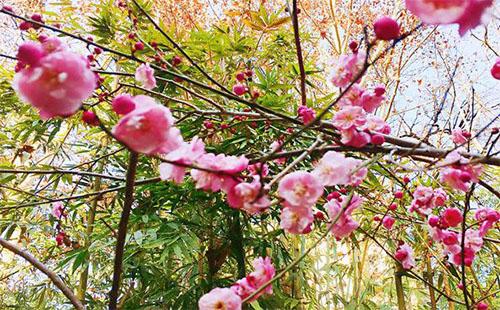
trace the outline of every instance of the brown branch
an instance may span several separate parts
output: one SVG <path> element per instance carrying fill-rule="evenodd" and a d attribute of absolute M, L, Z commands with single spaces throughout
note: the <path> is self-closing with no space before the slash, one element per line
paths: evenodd
<path fill-rule="evenodd" d="M 128 222 L 134 198 L 134 187 L 137 168 L 138 158 L 139 157 L 138 153 L 131 151 L 130 156 L 127 174 L 125 198 L 121 218 L 119 224 L 118 234 L 116 246 L 114 268 L 112 286 L 109 296 L 110 299 L 109 304 L 109 309 L 113 310 L 117 309 L 117 300 L 118 300 L 121 282 L 122 267 L 123 263 L 123 258 Z"/>
<path fill-rule="evenodd" d="M 125 181 L 125 179 L 121 177 L 112 176 L 103 174 L 84 171 L 70 170 L 61 170 L 57 169 L 51 170 L 26 170 L 6 169 L 0 169 L 0 173 L 23 174 L 71 174 L 96 177 L 107 179 L 110 179 L 120 181 Z"/>
<path fill-rule="evenodd" d="M 292 17 L 292 21 L 297 55 L 300 74 L 300 81 L 301 99 L 301 103 L 305 106 L 307 102 L 306 93 L 306 76 L 300 40 L 299 26 L 298 19 L 297 0 L 293 0 Z"/>
<path fill-rule="evenodd" d="M 48 276 L 53 283 L 57 286 L 73 305 L 76 309 L 80 310 L 84 310 L 84 307 L 78 298 L 74 294 L 72 290 L 68 287 L 56 273 L 43 264 L 30 254 L 4 239 L 0 237 L 0 245 L 26 260 L 27 261 L 36 268 Z"/>

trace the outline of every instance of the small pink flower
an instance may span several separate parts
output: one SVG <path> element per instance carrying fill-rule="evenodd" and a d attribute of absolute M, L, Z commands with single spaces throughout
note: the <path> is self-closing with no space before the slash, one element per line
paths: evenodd
<path fill-rule="evenodd" d="M 198 302 L 199 310 L 241 310 L 242 306 L 242 300 L 232 289 L 228 288 L 214 288 L 208 293 L 202 296 Z"/>
<path fill-rule="evenodd" d="M 244 278 L 237 281 L 231 288 L 232 291 L 238 295 L 241 299 L 245 299 L 270 280 L 275 276 L 275 269 L 269 257 L 263 258 L 260 257 L 254 260 L 253 263 L 254 271 L 252 272 Z M 269 294 L 269 295 L 273 293 L 272 285 L 269 285 L 262 291 L 252 298 L 249 302 L 251 303 L 264 294 Z"/>
<path fill-rule="evenodd" d="M 361 100 L 362 104 L 362 108 L 368 113 L 372 113 L 378 108 L 383 104 L 381 103 L 385 100 L 385 96 L 381 95 L 376 94 L 378 93 L 365 91 L 362 96 Z"/>
<path fill-rule="evenodd" d="M 91 96 L 96 85 L 95 75 L 88 67 L 86 61 L 80 56 L 74 53 L 63 51 L 46 54 L 40 58 L 40 49 L 33 48 L 25 56 L 33 65 L 22 69 L 14 76 L 13 86 L 22 98 L 40 110 L 40 116 L 45 119 L 58 116 L 67 117 L 73 115 L 82 106 L 82 101 Z"/>
<path fill-rule="evenodd" d="M 445 203 L 448 199 L 448 197 L 446 193 L 442 188 L 439 188 L 434 190 L 432 200 L 432 204 L 435 208 L 436 207 L 444 206 Z"/>
<path fill-rule="evenodd" d="M 31 66 L 36 66 L 43 57 L 45 53 L 44 52 L 40 44 L 36 42 L 34 42 L 28 41 L 30 42 L 26 42 L 19 46 L 18 52 L 16 56 L 17 59 L 22 62 Z"/>
<path fill-rule="evenodd" d="M 463 133 L 462 129 L 458 128 L 452 130 L 452 139 L 454 143 L 458 145 L 463 144 L 467 142 L 467 138 L 463 135 Z"/>
<path fill-rule="evenodd" d="M 338 219 L 331 229 L 334 236 L 339 240 L 343 238 L 347 237 L 355 230 L 359 227 L 359 223 L 353 219 L 351 215 L 353 211 L 359 207 L 364 199 L 358 197 L 354 195 L 351 200 L 348 206 L 343 211 L 343 207 L 339 201 L 335 199 L 331 200 L 324 206 L 332 222 L 338 217 Z M 347 197 L 343 197 L 342 201 L 346 201 Z"/>
<path fill-rule="evenodd" d="M 481 303 L 477 304 L 476 309 L 479 310 L 488 310 L 489 306 L 484 302 L 479 302 Z"/>
<path fill-rule="evenodd" d="M 298 171 L 285 175 L 279 183 L 278 190 L 278 194 L 290 205 L 298 207 L 310 207 L 314 205 L 321 196 L 323 192 L 323 187 L 320 180 L 314 175 L 308 172 L 302 171 Z"/>
<path fill-rule="evenodd" d="M 443 222 L 450 227 L 455 227 L 459 225 L 462 221 L 463 217 L 461 212 L 457 209 L 453 208 L 448 208 L 443 211 L 441 215 L 442 219 Z"/>
<path fill-rule="evenodd" d="M 280 226 L 282 229 L 289 233 L 296 234 L 304 234 L 309 226 L 313 223 L 314 217 L 311 207 L 298 207 L 288 206 L 283 208 L 280 218 L 281 219 Z"/>
<path fill-rule="evenodd" d="M 487 208 L 482 208 L 475 213 L 475 216 L 476 220 L 480 221 L 479 233 L 481 237 L 484 237 L 487 233 L 493 226 L 496 223 L 500 220 L 500 213 L 497 211 L 493 209 Z"/>
<path fill-rule="evenodd" d="M 133 98 L 136 108 L 123 117 L 113 129 L 113 133 L 117 139 L 124 143 L 133 150 L 140 153 L 148 154 L 167 153 L 174 150 L 182 145 L 182 137 L 179 130 L 173 126 L 174 120 L 169 109 L 157 103 L 153 98 L 143 95 L 138 95 Z"/>
<path fill-rule="evenodd" d="M 233 86 L 233 91 L 236 95 L 240 96 L 244 95 L 247 91 L 244 85 L 238 84 Z"/>
<path fill-rule="evenodd" d="M 270 149 L 273 151 L 277 149 L 281 146 L 282 142 L 283 141 L 276 140 L 278 141 L 273 141 L 270 146 Z M 286 162 L 286 158 L 284 156 L 283 158 L 279 158 L 272 160 L 275 162 L 279 164 L 285 163 Z M 280 150 L 279 153 L 284 151 Z"/>
<path fill-rule="evenodd" d="M 445 229 L 442 233 L 441 239 L 444 244 L 448 246 L 455 245 L 458 243 L 458 234 L 454 232 L 446 230 Z"/>
<path fill-rule="evenodd" d="M 303 124 L 307 124 L 314 120 L 316 116 L 314 110 L 313 110 L 302 105 L 297 109 L 298 115 L 302 117 Z"/>
<path fill-rule="evenodd" d="M 325 186 L 343 185 L 348 183 L 350 178 L 350 174 L 353 167 L 347 164 L 352 164 L 352 161 L 347 161 L 345 155 L 334 151 L 328 151 L 318 162 L 315 168 L 312 172 L 321 182 Z"/>
<path fill-rule="evenodd" d="M 363 131 L 359 131 L 355 128 L 351 128 L 351 129 L 341 131 L 341 143 L 345 145 L 350 146 L 357 148 L 361 148 L 367 145 L 371 140 L 371 136 L 367 133 Z"/>
<path fill-rule="evenodd" d="M 360 51 L 353 54 L 346 56 L 342 56 L 335 60 L 333 65 L 333 69 L 330 75 L 329 79 L 334 86 L 343 88 L 347 86 L 352 83 L 362 70 L 365 62 L 366 54 Z"/>
<path fill-rule="evenodd" d="M 156 79 L 154 75 L 154 71 L 150 66 L 148 63 L 144 63 L 141 65 L 136 69 L 135 76 L 136 81 L 142 84 L 146 89 L 150 90 L 156 87 Z"/>
<path fill-rule="evenodd" d="M 426 215 L 430 214 L 433 208 L 432 200 L 434 192 L 432 188 L 422 186 L 418 186 L 413 194 L 413 200 L 408 210 L 410 212 L 416 211 L 420 214 Z"/>
<path fill-rule="evenodd" d="M 255 176 L 255 177 L 252 183 L 240 183 L 236 185 L 227 192 L 227 201 L 229 205 L 234 208 L 241 209 L 245 210 L 248 214 L 262 213 L 268 210 L 271 202 L 266 194 L 263 194 L 259 197 L 262 188 L 259 176 Z"/>
<path fill-rule="evenodd" d="M 382 40 L 393 40 L 398 38 L 400 30 L 400 27 L 398 22 L 389 17 L 385 16 L 377 19 L 374 24 L 374 31 L 377 38 L 377 39 Z"/>
<path fill-rule="evenodd" d="M 343 97 L 339 99 L 337 105 L 342 108 L 350 106 L 356 106 L 363 107 L 363 94 L 365 93 L 365 89 L 358 85 L 356 84 L 352 86 L 351 87 Z"/>
<path fill-rule="evenodd" d="M 203 171 L 205 170 L 192 169 L 190 173 L 193 178 L 196 182 L 196 189 L 210 190 L 216 192 L 222 189 L 227 193 L 239 182 L 235 178 L 230 176 L 230 174 L 235 174 L 244 171 L 248 165 L 248 159 L 244 156 L 237 157 L 235 156 L 228 156 L 221 154 L 216 155 L 208 153 L 200 157 L 196 162 L 198 167 L 217 171 L 222 173 Z"/>
<path fill-rule="evenodd" d="M 464 191 L 468 191 L 472 182 L 477 183 L 479 180 L 479 176 L 482 172 L 482 166 L 478 164 L 470 164 L 468 159 L 463 157 L 455 150 L 447 155 L 443 163 L 445 167 L 441 168 L 441 181 L 451 187 L 460 190 Z"/>
<path fill-rule="evenodd" d="M 414 251 L 411 247 L 406 244 L 402 244 L 399 248 L 395 254 L 395 258 L 402 263 L 402 265 L 404 269 L 410 269 L 414 267 L 415 266 Z"/>
<path fill-rule="evenodd" d="M 386 229 L 390 230 L 395 222 L 394 218 L 392 216 L 388 215 L 387 215 L 383 218 L 382 223 L 382 224 Z"/>
<path fill-rule="evenodd" d="M 366 117 L 361 107 L 353 106 L 348 106 L 338 111 L 333 117 L 333 125 L 340 130 L 348 130 L 354 128 L 363 126 L 366 122 Z"/>
<path fill-rule="evenodd" d="M 365 125 L 361 128 L 364 130 L 368 130 L 371 132 L 376 132 L 384 134 L 390 134 L 391 130 L 391 128 L 385 121 L 378 117 L 374 116 L 369 116 L 366 118 L 366 122 Z"/>
<path fill-rule="evenodd" d="M 181 164 L 191 165 L 199 158 L 205 153 L 205 145 L 203 141 L 196 136 L 195 136 L 189 144 L 184 142 L 180 147 L 173 151 L 167 154 L 166 159 L 172 162 L 175 162 Z M 173 180 L 177 183 L 181 183 L 186 173 L 186 167 L 180 165 L 176 165 L 168 163 L 162 163 L 159 168 L 160 174 L 160 178 L 163 180 Z"/>
<path fill-rule="evenodd" d="M 62 202 L 56 202 L 52 205 L 53 207 L 52 214 L 57 218 L 59 219 L 60 218 L 67 215 L 67 213 L 62 210 L 64 210 L 64 206 L 63 206 Z"/>

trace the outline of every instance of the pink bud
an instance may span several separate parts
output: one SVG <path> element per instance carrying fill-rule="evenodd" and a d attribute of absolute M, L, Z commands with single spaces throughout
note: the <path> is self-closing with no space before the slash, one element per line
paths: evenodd
<path fill-rule="evenodd" d="M 234 84 L 233 91 L 236 95 L 241 96 L 245 94 L 247 90 L 246 90 L 245 86 L 244 86 L 240 84 L 236 84 L 235 86 Z"/>
<path fill-rule="evenodd" d="M 214 129 L 214 127 L 215 127 L 213 123 L 209 121 L 206 121 L 202 124 L 204 124 L 205 128 L 210 129 Z"/>
<path fill-rule="evenodd" d="M 221 125 L 221 129 L 224 130 L 228 128 L 229 126 L 230 125 L 226 123 L 222 123 Z"/>
<path fill-rule="evenodd" d="M 390 215 L 386 215 L 383 219 L 382 221 L 382 225 L 387 229 L 390 230 L 395 222 L 395 221 Z"/>
<path fill-rule="evenodd" d="M 258 91 L 254 91 L 252 94 L 252 96 L 254 100 L 260 97 L 260 93 Z"/>
<path fill-rule="evenodd" d="M 253 75 L 253 71 L 249 69 L 246 69 L 245 71 L 245 75 L 249 78 L 251 78 Z"/>
<path fill-rule="evenodd" d="M 8 5 L 3 5 L 2 8 L 2 10 L 9 12 L 14 13 L 14 11 L 12 7 Z"/>
<path fill-rule="evenodd" d="M 172 64 L 175 68 L 176 67 L 181 63 L 182 63 L 182 58 L 178 56 L 177 56 L 173 58 L 172 60 Z"/>
<path fill-rule="evenodd" d="M 30 30 L 28 29 L 33 28 L 33 24 L 30 23 L 26 21 L 24 21 L 19 24 L 19 28 L 20 30 L 25 31 Z"/>
<path fill-rule="evenodd" d="M 91 36 L 87 37 L 87 40 L 91 42 L 95 41 L 94 40 L 93 37 L 89 37 Z"/>
<path fill-rule="evenodd" d="M 430 217 L 429 215 L 428 224 L 432 227 L 438 227 L 440 222 L 440 221 L 439 217 L 432 215 Z"/>
<path fill-rule="evenodd" d="M 144 46 L 142 42 L 136 42 L 134 46 L 136 50 L 140 51 L 144 50 Z"/>
<path fill-rule="evenodd" d="M 377 86 L 374 91 L 375 95 L 379 97 L 384 95 L 386 91 L 385 87 L 383 86 Z"/>
<path fill-rule="evenodd" d="M 245 80 L 245 74 L 242 72 L 240 72 L 235 75 L 235 76 L 238 81 L 240 81 L 240 82 Z"/>
<path fill-rule="evenodd" d="M 98 47 L 97 46 L 94 50 L 94 53 L 98 55 L 102 53 L 102 49 Z"/>
<path fill-rule="evenodd" d="M 489 307 L 487 306 L 489 305 L 483 302 L 480 303 L 476 306 L 477 310 L 488 310 Z"/>
<path fill-rule="evenodd" d="M 497 127 L 493 127 L 491 130 L 491 134 L 498 134 L 500 131 L 500 129 Z"/>
<path fill-rule="evenodd" d="M 150 45 L 154 48 L 156 48 L 158 45 L 156 41 L 151 41 Z"/>
<path fill-rule="evenodd" d="M 134 39 L 135 37 L 135 33 L 129 33 L 128 36 L 129 39 Z"/>
<path fill-rule="evenodd" d="M 389 17 L 381 17 L 375 21 L 374 26 L 375 36 L 376 34 L 377 39 L 382 40 L 390 40 L 397 39 L 399 35 L 400 30 L 400 26 L 399 25 L 396 21 Z"/>
<path fill-rule="evenodd" d="M 37 22 L 40 23 L 44 23 L 44 22 L 41 15 L 37 13 L 36 13 L 31 16 L 31 18 L 32 20 Z M 38 29 L 42 27 L 40 25 L 36 25 L 34 24 L 32 25 L 34 29 Z"/>
<path fill-rule="evenodd" d="M 393 211 L 397 209 L 397 205 L 393 203 L 394 204 L 389 205 L 389 210 L 392 210 Z"/>
<path fill-rule="evenodd" d="M 468 172 L 464 171 L 460 173 L 459 179 L 463 182 L 469 182 L 471 179 L 471 174 Z"/>
<path fill-rule="evenodd" d="M 380 221 L 381 220 L 379 216 L 377 215 L 375 215 L 373 219 L 375 221 Z"/>
<path fill-rule="evenodd" d="M 410 178 L 407 176 L 406 175 L 403 179 L 403 181 L 406 185 L 407 184 L 410 182 Z"/>
<path fill-rule="evenodd" d="M 371 143 L 374 145 L 382 145 L 385 141 L 385 137 L 381 135 L 377 134 L 376 134 L 372 136 L 371 137 Z"/>
<path fill-rule="evenodd" d="M 356 41 L 351 41 L 349 44 L 349 48 L 350 48 L 352 52 L 357 52 L 359 45 L 360 44 Z"/>
<path fill-rule="evenodd" d="M 398 192 L 397 190 L 394 194 L 395 198 L 399 199 L 403 198 L 404 195 L 403 192 L 398 190 Z"/>
<path fill-rule="evenodd" d="M 319 211 L 318 210 L 315 214 L 315 218 L 320 221 L 324 220 L 325 217 L 323 212 Z"/>
<path fill-rule="evenodd" d="M 461 281 L 458 285 L 458 288 L 462 290 L 463 290 L 464 286 L 462 282 Z"/>
<path fill-rule="evenodd" d="M 458 234 L 455 233 L 450 231 L 443 231 L 443 235 L 442 240 L 445 245 L 454 245 L 458 243 Z"/>
<path fill-rule="evenodd" d="M 38 36 L 38 41 L 41 43 L 45 42 L 45 41 L 49 38 L 45 35 L 42 34 Z"/>
<path fill-rule="evenodd" d="M 123 96 L 118 96 L 113 100 L 112 105 L 113 109 L 117 114 L 121 115 L 125 115 L 134 110 L 135 108 L 135 104 L 132 97 L 129 95 L 121 95 Z"/>
<path fill-rule="evenodd" d="M 95 113 L 91 111 L 84 111 L 82 116 L 82 120 L 86 123 L 91 126 L 96 126 L 100 123 L 98 121 Z"/>
<path fill-rule="evenodd" d="M 500 80 L 500 59 L 498 59 L 491 69 L 491 74 L 495 79 Z"/>
<path fill-rule="evenodd" d="M 22 44 L 19 48 L 17 53 L 16 58 L 20 61 L 31 66 L 33 66 L 37 65 L 39 61 L 44 55 L 43 51 L 38 43 L 31 42 L 27 42 Z"/>

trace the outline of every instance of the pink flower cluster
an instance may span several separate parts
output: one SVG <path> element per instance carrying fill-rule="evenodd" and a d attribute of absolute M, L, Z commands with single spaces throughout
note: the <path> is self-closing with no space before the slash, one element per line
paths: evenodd
<path fill-rule="evenodd" d="M 333 234 L 337 240 L 350 236 L 353 231 L 359 227 L 359 223 L 352 218 L 352 212 L 360 206 L 363 201 L 363 198 L 360 198 L 353 194 L 348 206 L 343 211 L 343 207 L 340 201 L 347 201 L 348 197 L 340 197 L 340 199 L 332 199 L 324 206 L 327 211 L 331 221 L 333 221 L 338 217 L 337 222 L 332 226 L 331 230 Z"/>
<path fill-rule="evenodd" d="M 354 81 L 356 77 L 360 74 L 363 68 L 365 62 L 366 54 L 360 51 L 350 55 L 346 55 L 342 56 L 335 60 L 333 69 L 329 79 L 333 85 L 337 87 L 344 88 Z"/>
<path fill-rule="evenodd" d="M 297 112 L 299 116 L 301 116 L 303 124 L 307 124 L 314 120 L 316 116 L 314 110 L 310 109 L 312 108 L 307 108 L 306 106 L 302 105 L 298 107 Z"/>
<path fill-rule="evenodd" d="M 360 168 L 362 161 L 360 160 L 348 157 L 346 158 L 344 154 L 332 151 L 328 151 L 318 162 L 315 168 L 311 173 L 319 179 L 323 186 L 345 185 L 358 186 L 363 180 L 367 173 L 367 167 Z"/>
<path fill-rule="evenodd" d="M 493 4 L 493 0 L 406 0 L 406 5 L 408 9 L 420 19 L 424 23 L 437 25 L 444 24 L 459 24 L 459 32 L 462 37 L 467 31 L 480 25 L 486 10 L 490 8 Z"/>
<path fill-rule="evenodd" d="M 53 207 L 52 214 L 58 219 L 59 219 L 63 216 L 66 217 L 67 215 L 68 214 L 64 211 L 64 207 L 62 202 L 56 202 L 51 206 Z"/>
<path fill-rule="evenodd" d="M 435 207 L 443 206 L 448 199 L 447 195 L 443 189 L 439 188 L 434 191 L 431 187 L 419 186 L 415 190 L 413 194 L 413 200 L 411 204 L 408 209 L 409 212 L 416 212 L 423 215 L 429 215 Z"/>
<path fill-rule="evenodd" d="M 469 228 L 465 234 L 464 251 L 461 246 L 462 234 L 450 230 L 447 228 L 457 227 L 463 220 L 463 215 L 458 209 L 447 209 L 442 212 L 441 217 L 430 215 L 428 218 L 428 226 L 431 237 L 434 240 L 443 244 L 444 249 L 444 253 L 450 255 L 450 261 L 457 265 L 462 265 L 462 252 L 464 257 L 464 262 L 466 266 L 471 266 L 476 254 L 481 248 L 484 242 L 483 239 L 491 227 L 500 220 L 500 213 L 495 210 L 487 208 L 479 209 L 475 214 L 475 218 L 479 223 L 479 230 Z"/>
<path fill-rule="evenodd" d="M 244 278 L 239 280 L 230 288 L 215 288 L 208 293 L 201 297 L 198 303 L 199 310 L 214 310 L 218 309 L 231 310 L 241 310 L 243 300 L 252 294 L 263 285 L 273 278 L 275 274 L 275 269 L 271 262 L 269 257 L 264 258 L 258 258 L 253 261 L 253 265 L 255 270 Z M 272 285 L 270 285 L 254 296 L 249 302 L 252 302 L 264 294 L 272 294 Z"/>
<path fill-rule="evenodd" d="M 470 187 L 472 182 L 477 183 L 479 180 L 479 176 L 483 170 L 481 164 L 471 164 L 470 161 L 459 154 L 458 151 L 453 151 L 447 155 L 443 163 L 444 167 L 440 169 L 441 178 L 441 182 L 442 182 L 455 189 L 464 191 L 468 191 Z"/>
<path fill-rule="evenodd" d="M 452 134 L 451 134 L 453 142 L 458 145 L 460 145 L 466 143 L 471 136 L 470 133 L 459 128 L 457 128 L 452 130 Z"/>
<path fill-rule="evenodd" d="M 82 105 L 82 102 L 91 96 L 96 86 L 96 77 L 90 68 L 88 62 L 78 54 L 68 51 L 59 39 L 55 38 L 44 38 L 43 43 L 31 42 L 23 43 L 18 50 L 17 58 L 19 62 L 16 67 L 19 71 L 14 75 L 13 87 L 23 99 L 27 101 L 33 106 L 39 109 L 40 116 L 45 119 L 59 116 L 64 117 L 69 117 L 78 111 Z"/>
<path fill-rule="evenodd" d="M 408 269 L 414 268 L 415 264 L 414 251 L 411 247 L 406 244 L 401 244 L 403 245 L 400 245 L 395 254 L 395 258 L 402 264 L 403 268 Z"/>

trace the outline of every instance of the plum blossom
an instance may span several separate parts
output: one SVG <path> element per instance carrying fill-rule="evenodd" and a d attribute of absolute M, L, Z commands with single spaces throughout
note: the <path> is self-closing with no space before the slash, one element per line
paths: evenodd
<path fill-rule="evenodd" d="M 18 58 L 23 65 L 14 77 L 13 83 L 13 87 L 24 101 L 25 100 L 38 109 L 42 118 L 46 119 L 58 116 L 65 117 L 69 117 L 75 113 L 80 109 L 82 102 L 91 96 L 96 85 L 96 79 L 94 74 L 89 68 L 86 60 L 78 54 L 60 49 L 50 49 L 34 42 L 26 42 L 19 47 Z M 49 42 L 60 42 L 56 39 Z"/>
<path fill-rule="evenodd" d="M 443 211 L 441 215 L 441 219 L 444 224 L 450 227 L 455 227 L 459 225 L 462 222 L 463 218 L 462 214 L 458 209 L 452 208 L 448 208 Z"/>
<path fill-rule="evenodd" d="M 458 145 L 463 144 L 467 142 L 467 138 L 464 135 L 462 129 L 458 128 L 452 130 L 452 139 L 454 143 Z"/>
<path fill-rule="evenodd" d="M 488 230 L 492 228 L 494 224 L 498 222 L 500 219 L 500 213 L 497 211 L 493 209 L 489 208 L 482 208 L 475 213 L 475 219 L 481 222 L 478 230 L 481 237 L 483 237 L 487 234 Z"/>
<path fill-rule="evenodd" d="M 199 167 L 220 172 L 221 173 L 207 171 L 196 169 L 192 169 L 190 173 L 194 180 L 196 180 L 196 189 L 210 190 L 216 192 L 222 189 L 227 192 L 238 183 L 231 175 L 244 171 L 248 165 L 248 159 L 243 155 L 239 157 L 233 156 L 227 156 L 223 154 L 215 155 L 211 153 L 208 153 L 201 156 L 196 162 Z"/>
<path fill-rule="evenodd" d="M 394 218 L 391 216 L 390 215 L 386 215 L 382 220 L 382 224 L 386 229 L 390 230 L 395 222 Z"/>
<path fill-rule="evenodd" d="M 304 125 L 309 123 L 314 120 L 316 116 L 314 110 L 310 109 L 303 105 L 302 105 L 297 109 L 298 115 L 302 117 L 302 121 Z"/>
<path fill-rule="evenodd" d="M 350 201 L 348 206 L 343 211 L 343 207 L 339 201 L 335 199 L 331 200 L 324 206 L 329 216 L 332 221 L 338 217 L 337 222 L 332 226 L 331 230 L 333 234 L 336 238 L 338 240 L 349 236 L 353 231 L 359 227 L 359 223 L 352 218 L 352 212 L 360 206 L 363 201 L 363 199 L 353 195 Z M 348 197 L 343 197 L 342 201 L 347 201 Z"/>
<path fill-rule="evenodd" d="M 284 230 L 290 233 L 295 234 L 302 234 L 307 233 L 308 227 L 310 227 L 314 219 L 314 216 L 311 207 L 293 207 L 287 206 L 282 209 L 280 219 L 281 217 L 280 227 Z"/>
<path fill-rule="evenodd" d="M 208 293 L 202 296 L 198 302 L 199 310 L 242 310 L 242 300 L 232 289 L 228 288 L 214 288 Z"/>
<path fill-rule="evenodd" d="M 296 171 L 284 176 L 279 183 L 278 188 L 278 195 L 285 200 L 287 204 L 296 207 L 310 207 L 314 205 L 321 196 L 323 192 L 323 187 L 320 180 L 313 174 L 303 171 Z"/>
<path fill-rule="evenodd" d="M 52 213 L 55 217 L 59 219 L 60 218 L 63 216 L 65 216 L 68 214 L 64 211 L 64 207 L 62 202 L 56 202 L 52 204 L 52 208 L 53 206 Z"/>
<path fill-rule="evenodd" d="M 413 194 L 413 200 L 408 210 L 410 212 L 416 212 L 423 215 L 429 215 L 432 211 L 432 209 L 438 206 L 442 206 L 447 199 L 446 193 L 442 189 L 438 189 L 434 190 L 430 187 L 418 186 L 415 190 Z"/>
<path fill-rule="evenodd" d="M 273 141 L 270 146 L 270 148 L 273 152 L 274 151 L 279 148 L 282 144 L 282 141 L 278 140 L 277 141 Z M 280 164 L 286 162 L 286 158 L 284 157 L 282 158 L 278 158 L 273 160 L 273 162 Z M 282 152 L 282 150 L 278 152 L 278 153 Z"/>
<path fill-rule="evenodd" d="M 406 7 L 423 22 L 427 24 L 433 24 L 437 25 L 442 24 L 459 24 L 459 33 L 462 37 L 469 30 L 474 28 L 480 25 L 484 14 L 488 8 L 492 6 L 494 0 L 421 0 L 406 0 Z"/>
<path fill-rule="evenodd" d="M 266 162 L 262 165 L 261 163 L 256 163 L 248 166 L 248 169 L 251 175 L 258 175 L 262 174 L 263 176 L 267 176 L 269 173 L 269 166 Z M 258 172 L 261 171 L 260 173 Z"/>
<path fill-rule="evenodd" d="M 156 79 L 154 75 L 154 71 L 150 66 L 148 63 L 144 63 L 141 65 L 136 69 L 135 76 L 136 81 L 142 84 L 146 89 L 150 90 L 156 87 Z"/>
<path fill-rule="evenodd" d="M 357 127 L 363 126 L 366 122 L 366 117 L 361 107 L 353 106 L 349 106 L 343 108 L 336 113 L 333 117 L 333 125 L 340 130 L 348 130 Z"/>
<path fill-rule="evenodd" d="M 415 265 L 414 250 L 409 246 L 406 244 L 402 244 L 396 252 L 395 254 L 395 258 L 399 261 L 400 261 L 404 269 L 410 269 L 414 267 Z"/>
<path fill-rule="evenodd" d="M 347 184 L 349 180 L 352 167 L 348 166 L 345 154 L 333 151 L 328 151 L 330 152 L 325 153 L 321 159 L 317 163 L 315 168 L 312 172 L 321 182 L 325 186 L 331 186 L 343 184 Z"/>
<path fill-rule="evenodd" d="M 354 81 L 358 74 L 362 71 L 364 64 L 366 56 L 364 52 L 359 51 L 350 55 L 345 55 L 341 56 L 334 61 L 334 66 L 329 79 L 334 86 L 343 88 L 347 86 Z"/>
<path fill-rule="evenodd" d="M 470 161 L 462 156 L 455 150 L 447 155 L 443 163 L 446 167 L 441 168 L 441 181 L 451 187 L 460 190 L 464 191 L 468 191 L 471 185 L 471 182 L 477 183 L 479 181 L 478 177 L 482 172 L 482 166 L 478 164 L 470 164 Z"/>
<path fill-rule="evenodd" d="M 140 153 L 148 154 L 167 153 L 176 149 L 182 145 L 183 141 L 179 130 L 173 126 L 174 120 L 169 109 L 157 103 L 153 98 L 143 95 L 138 95 L 133 98 L 136 108 L 123 117 L 113 129 L 113 133 L 117 139 L 124 143 L 133 150 Z"/>
<path fill-rule="evenodd" d="M 264 258 L 260 257 L 255 259 L 252 264 L 255 270 L 245 277 L 237 281 L 231 288 L 232 291 L 239 296 L 242 300 L 253 294 L 256 290 L 262 286 L 274 277 L 276 272 L 274 267 L 269 257 Z M 254 301 L 258 298 L 264 294 L 269 294 L 270 296 L 273 292 L 272 285 L 268 285 L 265 289 L 249 300 L 250 303 Z"/>
<path fill-rule="evenodd" d="M 243 182 L 236 185 L 230 189 L 227 193 L 227 201 L 229 205 L 234 208 L 246 210 L 245 211 L 250 214 L 266 212 L 270 206 L 270 200 L 268 196 L 264 194 L 259 197 L 262 188 L 259 176 L 256 175 L 252 183 L 247 183 Z"/>
<path fill-rule="evenodd" d="M 357 129 L 353 127 L 353 128 L 347 130 L 341 131 L 341 143 L 345 145 L 354 147 L 359 148 L 366 146 L 371 140 L 371 136 L 367 133 L 362 131 L 358 131 Z"/>
<path fill-rule="evenodd" d="M 191 165 L 200 157 L 205 154 L 205 145 L 203 141 L 196 136 L 189 143 L 183 142 L 181 146 L 173 151 L 167 154 L 166 160 L 177 163 L 187 165 Z M 177 183 L 181 183 L 186 173 L 186 167 L 181 165 L 177 165 L 168 163 L 162 163 L 159 168 L 160 174 L 160 178 L 163 180 L 173 180 Z"/>

